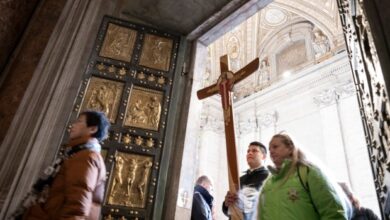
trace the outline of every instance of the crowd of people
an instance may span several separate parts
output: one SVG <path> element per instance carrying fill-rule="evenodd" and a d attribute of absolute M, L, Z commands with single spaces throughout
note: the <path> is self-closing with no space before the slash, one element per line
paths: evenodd
<path fill-rule="evenodd" d="M 225 199 L 222 205 L 222 211 L 228 218 L 230 215 L 230 208 L 239 207 L 243 215 L 243 220 L 312 220 L 321 219 L 344 220 L 379 220 L 372 210 L 362 207 L 357 198 L 345 183 L 338 183 L 322 170 L 319 165 L 314 163 L 308 159 L 303 151 L 295 145 L 290 136 L 284 133 L 280 133 L 273 136 L 270 141 L 268 149 L 273 165 L 265 168 L 264 164 L 267 154 L 267 149 L 261 142 L 253 142 L 249 144 L 246 157 L 249 168 L 246 173 L 240 179 L 240 184 L 241 190 L 237 193 L 227 192 Z M 214 206 L 211 192 L 198 181 L 195 187 L 191 220 L 213 220 L 212 210 Z M 206 192 L 207 198 L 202 198 L 199 188 Z M 201 176 L 208 180 L 208 184 L 212 185 L 211 180 L 206 176 Z"/>
<path fill-rule="evenodd" d="M 363 207 L 346 183 L 337 183 L 326 174 L 319 166 L 308 159 L 300 148 L 296 146 L 290 136 L 284 133 L 279 133 L 272 137 L 267 148 L 264 144 L 256 141 L 250 143 L 247 150 L 246 159 L 249 168 L 244 175 L 240 177 L 240 189 L 238 193 L 227 192 L 221 208 L 223 213 L 229 218 L 233 207 L 241 212 L 243 220 L 310 220 L 321 219 L 344 220 L 379 220 L 372 210 Z M 38 180 L 10 219 L 99 219 L 101 206 L 103 201 L 106 178 L 106 170 L 103 158 L 100 153 L 101 147 L 99 142 L 106 138 L 110 124 L 104 113 L 93 111 L 82 112 L 70 128 L 68 150 L 50 166 Z M 202 175 L 196 181 L 194 191 L 191 216 L 191 220 L 215 220 L 215 207 L 213 195 L 213 182 L 208 176 Z M 274 165 L 266 168 L 264 163 L 268 153 Z M 121 181 L 121 177 L 115 177 L 115 181 Z"/>

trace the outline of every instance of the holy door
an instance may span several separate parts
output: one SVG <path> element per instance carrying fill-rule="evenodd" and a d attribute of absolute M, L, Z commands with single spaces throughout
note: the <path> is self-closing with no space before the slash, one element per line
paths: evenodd
<path fill-rule="evenodd" d="M 390 105 L 382 70 L 379 60 L 370 25 L 366 13 L 366 8 L 373 8 L 373 1 L 355 1 L 337 0 L 339 10 L 345 36 L 346 43 L 354 78 L 366 139 L 371 164 L 379 203 L 383 219 L 390 219 L 390 154 L 390 114 Z M 375 16 L 370 19 L 377 19 Z M 377 24 L 372 23 L 373 26 Z"/>
<path fill-rule="evenodd" d="M 93 109 L 104 112 L 108 117 L 111 123 L 109 138 L 102 145 L 102 154 L 105 160 L 107 168 L 107 180 L 105 197 L 101 215 L 103 219 L 152 219 L 154 207 L 159 205 L 155 200 L 159 181 L 160 165 L 165 148 L 164 139 L 170 102 L 170 95 L 172 88 L 179 44 L 179 37 L 150 28 L 108 17 L 104 17 L 103 21 L 80 86 L 71 117 L 71 121 L 75 119 L 81 111 Z"/>

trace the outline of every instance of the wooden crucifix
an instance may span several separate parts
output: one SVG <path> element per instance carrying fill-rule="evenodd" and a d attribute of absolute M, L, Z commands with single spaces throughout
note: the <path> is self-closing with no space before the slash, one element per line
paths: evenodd
<path fill-rule="evenodd" d="M 200 100 L 218 93 L 221 95 L 221 99 L 222 103 L 224 119 L 225 131 L 225 135 L 227 151 L 228 168 L 229 178 L 229 191 L 235 193 L 240 189 L 238 164 L 237 157 L 237 153 L 235 139 L 234 124 L 232 106 L 232 99 L 231 95 L 232 89 L 234 85 L 248 76 L 257 70 L 259 66 L 259 59 L 257 58 L 241 69 L 235 73 L 229 70 L 228 56 L 225 55 L 220 58 L 220 62 L 221 74 L 216 83 L 198 91 L 197 95 Z M 231 218 L 233 220 L 239 220 L 243 219 L 242 211 L 238 209 L 237 205 L 230 208 Z"/>

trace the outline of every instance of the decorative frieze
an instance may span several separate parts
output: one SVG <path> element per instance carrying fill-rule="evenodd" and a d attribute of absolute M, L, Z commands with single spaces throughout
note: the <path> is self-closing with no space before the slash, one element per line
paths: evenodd
<path fill-rule="evenodd" d="M 333 104 L 338 100 L 345 97 L 348 97 L 355 94 L 356 92 L 353 82 L 349 82 L 345 84 L 340 86 L 328 89 L 326 89 L 320 92 L 315 96 L 313 98 L 314 103 L 318 105 L 319 107 L 332 105 Z"/>
<path fill-rule="evenodd" d="M 254 117 L 253 119 L 249 119 L 244 121 L 239 121 L 238 125 L 239 129 L 239 134 L 245 134 L 249 133 L 254 132 L 257 127 L 256 119 Z"/>
<path fill-rule="evenodd" d="M 201 121 L 200 128 L 203 130 L 208 130 L 212 131 L 216 133 L 223 133 L 224 131 L 224 123 L 222 118 L 220 119 L 210 115 L 202 115 L 201 117 Z"/>
<path fill-rule="evenodd" d="M 336 99 L 336 94 L 334 89 L 327 89 L 321 92 L 312 99 L 314 99 L 314 103 L 318 105 L 319 106 L 327 106 L 335 103 Z"/>
<path fill-rule="evenodd" d="M 277 111 L 273 111 L 275 112 L 262 114 L 256 116 L 257 122 L 257 126 L 260 127 L 269 127 L 276 124 L 278 120 L 278 113 Z"/>

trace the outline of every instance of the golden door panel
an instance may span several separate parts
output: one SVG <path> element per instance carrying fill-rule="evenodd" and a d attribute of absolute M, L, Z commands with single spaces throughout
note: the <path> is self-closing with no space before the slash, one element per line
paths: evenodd
<path fill-rule="evenodd" d="M 173 43 L 172 39 L 156 36 L 157 35 L 146 34 L 142 49 L 140 61 L 140 65 L 151 68 L 165 71 L 169 70 L 172 49 Z"/>
<path fill-rule="evenodd" d="M 80 82 L 80 88 L 75 100 L 70 121 L 76 120 L 80 112 L 90 109 L 105 112 L 112 125 L 109 131 L 109 138 L 102 143 L 102 153 L 108 170 L 104 202 L 101 211 L 101 219 L 136 219 L 143 220 L 157 218 L 154 216 L 161 216 L 160 202 L 162 193 L 157 193 L 166 188 L 166 180 L 159 177 L 161 173 L 165 173 L 169 163 L 166 159 L 172 146 L 164 146 L 165 140 L 166 126 L 170 109 L 172 89 L 174 84 L 181 37 L 163 31 L 111 17 L 105 16 L 103 20 L 87 65 Z M 67 142 L 68 133 L 64 137 L 63 143 Z M 165 168 L 160 170 L 160 166 Z"/>
<path fill-rule="evenodd" d="M 96 77 L 91 77 L 85 97 L 81 106 L 81 112 L 85 110 L 95 110 L 100 111 L 105 113 L 109 119 L 111 123 L 115 123 L 118 112 L 119 107 L 123 89 L 124 87 L 124 83 L 119 82 L 105 79 Z"/>
<path fill-rule="evenodd" d="M 146 129 L 158 131 L 161 114 L 161 109 L 163 96 L 162 92 L 141 87 L 134 86 L 129 97 L 128 106 L 126 112 L 126 116 L 124 124 L 125 126 L 129 126 Z"/>
<path fill-rule="evenodd" d="M 137 34 L 137 31 L 117 25 L 109 23 L 108 27 L 99 56 L 110 58 L 122 61 L 129 62 L 131 61 L 131 59 Z"/>
<path fill-rule="evenodd" d="M 107 200 L 107 204 L 112 205 L 116 205 L 129 207 L 134 208 L 145 208 L 148 194 L 147 190 L 153 163 L 153 158 L 149 156 L 146 156 L 129 153 L 120 152 L 116 152 L 115 159 L 115 164 L 111 176 L 110 185 L 108 189 Z"/>

